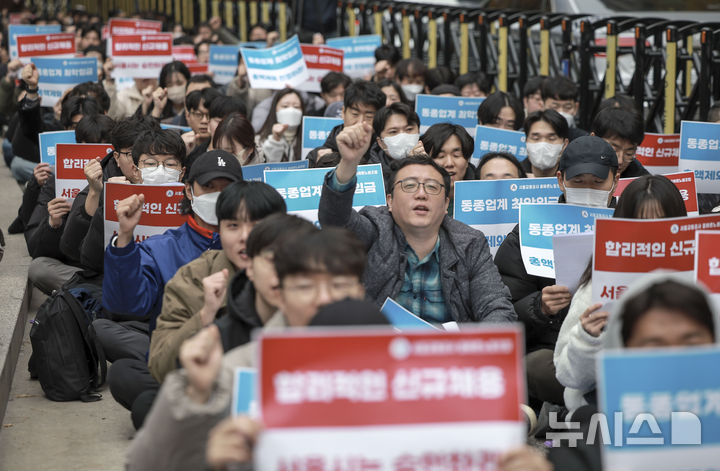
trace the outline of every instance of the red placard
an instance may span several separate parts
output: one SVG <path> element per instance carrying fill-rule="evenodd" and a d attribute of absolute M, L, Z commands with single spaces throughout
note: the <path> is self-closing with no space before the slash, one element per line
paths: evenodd
<path fill-rule="evenodd" d="M 654 167 L 677 167 L 679 163 L 680 134 L 665 134 L 645 133 L 643 141 L 637 149 L 636 154 L 637 159 L 645 166 Z"/>
<path fill-rule="evenodd" d="M 336 331 L 321 333 L 266 334 L 261 340 L 260 397 L 263 421 L 267 428 L 319 427 L 340 427 L 500 421 L 516 422 L 521 420 L 519 405 L 525 400 L 524 373 L 522 365 L 523 339 L 520 328 L 509 326 L 464 330 L 460 332 L 408 332 L 397 334 L 390 332 Z"/>
<path fill-rule="evenodd" d="M 339 72 L 343 72 L 343 66 L 344 52 L 340 49 L 333 48 L 322 45 L 313 45 L 301 44 L 301 49 L 308 69 L 320 69 Z"/>
<path fill-rule="evenodd" d="M 197 61 L 197 57 L 195 53 L 194 46 L 190 45 L 172 45 L 172 52 L 173 60 L 177 60 L 186 63 L 192 63 Z"/>
<path fill-rule="evenodd" d="M 162 185 L 136 185 L 120 183 L 105 183 L 105 221 L 118 222 L 116 210 L 117 204 L 122 200 L 134 194 L 144 194 L 143 212 L 139 224 L 143 226 L 168 227 L 178 227 L 186 221 L 186 216 L 180 214 L 179 204 L 184 194 L 184 185 L 180 184 Z"/>
<path fill-rule="evenodd" d="M 60 55 L 72 55 L 76 52 L 75 43 L 75 36 L 71 33 L 60 33 L 56 34 L 20 35 L 17 36 L 18 58 Z"/>
<path fill-rule="evenodd" d="M 133 19 L 111 18 L 108 23 L 108 29 L 110 34 L 114 36 L 118 35 L 152 33 L 158 33 L 162 31 L 162 22 L 153 20 Z"/>
<path fill-rule="evenodd" d="M 709 291 L 714 294 L 720 294 L 720 231 L 696 231 L 695 280 L 704 284 Z"/>
<path fill-rule="evenodd" d="M 599 271 L 626 273 L 645 273 L 658 269 L 666 269 L 691 272 L 694 266 L 695 248 L 695 231 L 720 229 L 720 214 L 690 217 L 648 220 L 610 219 L 596 219 L 594 254 L 594 270 Z"/>
<path fill-rule="evenodd" d="M 113 36 L 112 41 L 111 56 L 117 57 L 128 56 L 170 56 L 172 52 L 172 36 L 169 32 L 159 34 L 138 34 Z"/>
<path fill-rule="evenodd" d="M 694 172 L 677 172 L 679 173 L 664 174 L 679 190 L 683 198 L 688 214 L 693 213 L 696 215 L 698 212 L 698 204 Z M 618 181 L 617 187 L 613 196 L 619 197 L 625 189 L 635 178 L 623 178 Z"/>
<path fill-rule="evenodd" d="M 204 74 L 208 74 L 209 70 L 209 64 L 205 63 L 191 62 L 185 62 L 185 64 L 188 68 L 191 74 L 191 75 Z"/>
<path fill-rule="evenodd" d="M 84 167 L 88 161 L 97 158 L 103 159 L 109 153 L 113 151 L 112 144 L 56 144 L 56 179 L 68 179 L 85 180 Z"/>

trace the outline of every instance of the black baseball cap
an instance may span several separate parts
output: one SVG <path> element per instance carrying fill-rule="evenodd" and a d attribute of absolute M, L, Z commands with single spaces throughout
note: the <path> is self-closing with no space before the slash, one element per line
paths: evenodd
<path fill-rule="evenodd" d="M 558 171 L 564 172 L 566 180 L 581 174 L 592 174 L 599 178 L 606 179 L 611 168 L 618 169 L 618 162 L 617 155 L 611 145 L 601 138 L 596 136 L 584 136 L 575 139 L 569 143 L 563 152 L 559 161 Z"/>
<path fill-rule="evenodd" d="M 206 185 L 212 180 L 218 178 L 226 178 L 234 182 L 243 180 L 242 168 L 237 158 L 232 154 L 226 151 L 220 150 L 213 150 L 200 155 L 192 164 L 187 180 L 190 183 L 197 181 L 201 185 Z"/>

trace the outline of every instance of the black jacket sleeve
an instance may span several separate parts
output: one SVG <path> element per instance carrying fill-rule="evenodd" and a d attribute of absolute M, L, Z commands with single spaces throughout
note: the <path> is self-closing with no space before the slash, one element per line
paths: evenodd
<path fill-rule="evenodd" d="M 91 219 L 89 228 L 82 242 L 80 253 L 80 262 L 83 267 L 94 271 L 97 273 L 103 273 L 104 269 L 104 252 L 105 248 L 104 239 L 104 213 L 103 206 L 101 203 Z M 101 195 L 100 201 L 103 202 L 103 196 Z"/>
<path fill-rule="evenodd" d="M 85 203 L 88 195 L 89 187 L 85 187 L 77 196 L 73 202 L 72 208 L 66 220 L 65 227 L 60 240 L 60 249 L 71 262 L 76 263 L 80 263 L 81 259 L 81 245 L 89 229 L 91 220 L 91 216 L 86 213 L 85 208 Z"/>
<path fill-rule="evenodd" d="M 60 239 L 68 216 L 64 216 L 63 222 L 59 228 L 55 229 L 50 226 L 47 206 L 50 201 L 55 198 L 55 181 L 52 176 L 42 188 L 39 198 L 31 217 L 26 230 L 25 235 L 29 254 L 33 258 L 42 256 L 55 258 L 62 261 L 66 260 L 60 249 Z"/>
<path fill-rule="evenodd" d="M 37 203 L 42 189 L 35 178 L 31 178 L 29 181 L 23 194 L 22 203 L 18 211 L 18 216 L 25 227 L 26 227 Z"/>
<path fill-rule="evenodd" d="M 567 312 L 567 307 L 554 316 L 546 316 L 541 309 L 541 292 L 544 287 L 554 285 L 556 280 L 529 275 L 525 269 L 521 256 L 519 236 L 519 227 L 516 225 L 513 231 L 509 233 L 499 248 L 494 260 L 504 284 L 509 288 L 516 313 L 525 326 L 525 334 L 527 347 L 529 351 L 542 347 L 553 347 L 563 320 Z"/>

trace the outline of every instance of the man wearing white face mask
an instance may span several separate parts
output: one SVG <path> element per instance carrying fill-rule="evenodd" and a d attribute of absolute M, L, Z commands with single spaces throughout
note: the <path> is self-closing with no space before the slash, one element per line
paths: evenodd
<path fill-rule="evenodd" d="M 384 173 L 388 173 L 391 160 L 400 160 L 412 154 L 414 150 L 424 153 L 424 149 L 419 141 L 419 116 L 408 106 L 401 103 L 394 103 L 379 110 L 375 115 L 373 122 L 373 128 L 378 145 L 384 152 L 377 155 L 377 159 L 383 166 Z M 370 163 L 374 163 L 371 158 Z"/>
<path fill-rule="evenodd" d="M 544 402 L 562 405 L 564 388 L 556 379 L 553 361 L 553 351 L 563 321 L 568 312 L 571 296 L 567 287 L 556 285 L 554 279 L 529 275 L 524 268 L 521 255 L 518 225 L 503 241 L 495 257 L 495 261 L 503 281 L 510 290 L 514 307 L 526 330 L 526 368 L 531 405 L 539 407 Z M 559 203 L 565 203 L 603 207 L 614 206 L 613 194 L 618 178 L 618 162 L 616 153 L 610 145 L 602 139 L 592 136 L 585 136 L 570 142 L 562 153 L 556 174 L 559 185 L 563 192 L 559 199 Z"/>
<path fill-rule="evenodd" d="M 551 110 L 537 111 L 531 114 L 526 118 L 524 126 L 528 156 L 521 164 L 522 168 L 529 176 L 539 177 L 552 177 L 556 175 L 560 155 L 568 143 L 568 126 L 566 121 L 557 111 Z"/>

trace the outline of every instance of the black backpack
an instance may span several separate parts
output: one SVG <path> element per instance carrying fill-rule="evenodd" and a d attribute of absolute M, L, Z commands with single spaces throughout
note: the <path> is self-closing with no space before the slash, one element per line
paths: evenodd
<path fill-rule="evenodd" d="M 31 377 L 37 377 L 46 396 L 52 401 L 64 401 L 79 400 L 89 402 L 100 400 L 103 396 L 96 391 L 105 383 L 107 366 L 102 348 L 97 342 L 91 322 L 98 317 L 103 317 L 100 300 L 101 292 L 95 284 L 78 283 L 76 277 L 55 292 L 40 306 L 29 333 L 33 351 L 28 366 Z"/>

